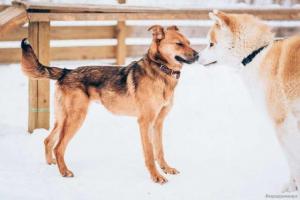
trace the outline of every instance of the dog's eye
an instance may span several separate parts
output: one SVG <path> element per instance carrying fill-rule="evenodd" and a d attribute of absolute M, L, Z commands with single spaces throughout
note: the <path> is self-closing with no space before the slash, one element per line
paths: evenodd
<path fill-rule="evenodd" d="M 209 47 L 213 47 L 214 45 L 215 44 L 211 42 L 209 45 Z"/>
<path fill-rule="evenodd" d="M 176 45 L 183 47 L 185 45 L 183 43 L 179 42 L 177 42 Z"/>

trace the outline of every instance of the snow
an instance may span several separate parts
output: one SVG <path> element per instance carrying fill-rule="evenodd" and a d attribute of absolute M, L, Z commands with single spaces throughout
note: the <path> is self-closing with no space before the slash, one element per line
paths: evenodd
<path fill-rule="evenodd" d="M 165 123 L 164 135 L 165 153 L 167 161 L 181 172 L 179 175 L 166 175 L 169 181 L 166 185 L 159 185 L 152 182 L 144 163 L 137 123 L 135 118 L 115 116 L 109 113 L 100 104 L 91 104 L 89 113 L 83 126 L 68 146 L 66 154 L 66 162 L 75 175 L 74 179 L 61 177 L 56 166 L 48 166 L 45 161 L 43 141 L 49 132 L 42 129 L 37 130 L 31 135 L 27 133 L 27 114 L 28 96 L 27 78 L 21 73 L 19 64 L 0 65 L 0 77 L 2 82 L 0 89 L 2 95 L 0 99 L 0 156 L 1 160 L 0 169 L 0 199 L 10 200 L 15 199 L 70 199 L 74 200 L 79 199 L 184 199 L 197 200 L 201 199 L 218 200 L 256 200 L 265 199 L 266 195 L 280 195 L 281 185 L 288 181 L 288 168 L 280 147 L 276 139 L 273 128 L 265 114 L 257 109 L 246 90 L 242 82 L 236 74 L 227 71 L 220 65 L 208 70 L 197 64 L 184 67 L 182 77 L 176 91 L 174 106 Z M 53 66 L 71 67 L 81 65 L 106 63 L 111 61 L 86 61 L 52 62 Z M 53 106 L 51 106 L 51 125 L 53 125 Z M 53 97 L 53 81 L 50 93 Z"/>

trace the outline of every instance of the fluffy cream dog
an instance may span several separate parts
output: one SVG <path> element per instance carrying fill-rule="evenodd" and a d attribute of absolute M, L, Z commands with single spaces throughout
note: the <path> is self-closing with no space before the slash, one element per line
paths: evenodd
<path fill-rule="evenodd" d="M 230 14 L 218 11 L 215 11 L 209 14 L 210 18 L 215 22 L 209 32 L 208 37 L 210 42 L 207 48 L 202 51 L 199 59 L 200 63 L 207 66 L 212 63 L 222 63 L 241 71 L 246 82 L 257 94 L 264 94 L 259 96 L 263 97 L 268 112 L 276 128 L 277 136 L 287 158 L 290 169 L 291 178 L 289 183 L 284 187 L 283 191 L 296 191 L 300 186 L 300 36 L 295 36 L 287 39 L 279 40 L 274 40 L 274 36 L 268 26 L 254 16 L 243 14 Z"/>

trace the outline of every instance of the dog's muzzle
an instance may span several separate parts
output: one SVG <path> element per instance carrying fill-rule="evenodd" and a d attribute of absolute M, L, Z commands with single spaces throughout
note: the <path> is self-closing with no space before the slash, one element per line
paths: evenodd
<path fill-rule="evenodd" d="M 191 59 L 185 59 L 180 56 L 175 56 L 175 59 L 179 62 L 189 64 L 191 64 L 195 62 L 199 59 L 199 55 L 198 52 L 194 51 L 193 56 L 193 58 Z"/>

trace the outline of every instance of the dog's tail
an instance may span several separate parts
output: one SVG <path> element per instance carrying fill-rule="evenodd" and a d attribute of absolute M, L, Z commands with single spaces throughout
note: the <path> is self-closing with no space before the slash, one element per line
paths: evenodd
<path fill-rule="evenodd" d="M 49 79 L 57 80 L 62 78 L 69 70 L 55 67 L 52 67 L 46 66 L 40 63 L 36 55 L 35 54 L 33 49 L 26 38 L 24 38 L 21 43 L 22 53 L 21 64 L 22 70 L 25 74 L 26 75 L 31 78 L 42 79 L 44 78 Z"/>

